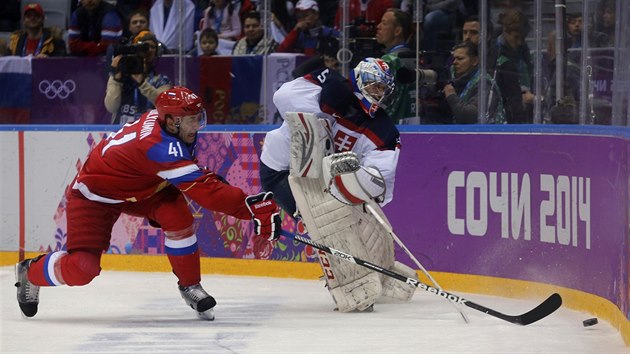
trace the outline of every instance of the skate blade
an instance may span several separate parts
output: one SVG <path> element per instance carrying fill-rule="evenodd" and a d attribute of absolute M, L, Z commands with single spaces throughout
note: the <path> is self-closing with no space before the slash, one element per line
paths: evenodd
<path fill-rule="evenodd" d="M 199 318 L 200 319 L 208 321 L 212 321 L 216 318 L 215 317 L 213 309 L 209 309 L 203 312 L 197 312 L 197 315 Z"/>

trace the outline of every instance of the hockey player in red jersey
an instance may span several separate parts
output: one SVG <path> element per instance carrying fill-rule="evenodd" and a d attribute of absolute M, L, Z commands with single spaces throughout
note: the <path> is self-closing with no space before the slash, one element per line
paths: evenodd
<path fill-rule="evenodd" d="M 179 290 L 184 301 L 204 319 L 213 320 L 215 301 L 200 285 L 200 260 L 192 216 L 185 199 L 184 194 L 205 208 L 243 219 L 254 218 L 255 234 L 273 241 L 279 236 L 281 220 L 271 192 L 248 196 L 240 189 L 229 185 L 211 171 L 197 165 L 194 154 L 198 131 L 205 126 L 206 120 L 201 99 L 186 87 L 175 87 L 160 94 L 156 100 L 156 109 L 146 113 L 137 121 L 127 124 L 94 147 L 77 176 L 69 193 L 67 207 L 67 251 L 57 251 L 22 261 L 16 265 L 16 282 L 18 303 L 24 316 L 31 317 L 37 313 L 39 298 L 39 287 L 66 285 L 73 286 L 86 285 L 99 275 L 101 254 L 109 248 L 112 228 L 121 213 L 145 217 L 164 230 L 167 257 L 178 280 Z"/>

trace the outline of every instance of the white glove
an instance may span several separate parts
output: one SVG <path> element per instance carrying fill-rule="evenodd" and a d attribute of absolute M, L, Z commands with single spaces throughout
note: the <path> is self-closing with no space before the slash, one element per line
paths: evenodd
<path fill-rule="evenodd" d="M 336 199 L 345 204 L 354 205 L 365 203 L 367 200 L 382 197 L 385 193 L 385 182 L 383 177 L 379 170 L 373 167 L 362 167 L 357 156 L 354 152 L 343 152 L 330 155 L 323 158 L 323 167 L 324 181 L 327 187 L 328 192 Z"/>

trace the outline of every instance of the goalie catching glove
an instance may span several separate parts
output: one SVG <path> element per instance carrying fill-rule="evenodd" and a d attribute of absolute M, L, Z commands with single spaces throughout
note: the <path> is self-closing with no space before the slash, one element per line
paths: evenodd
<path fill-rule="evenodd" d="M 343 152 L 330 155 L 323 158 L 323 169 L 324 181 L 327 187 L 328 192 L 336 199 L 345 204 L 352 205 L 362 204 L 370 199 L 374 199 L 378 202 L 382 201 L 381 197 L 385 195 L 385 181 L 379 170 L 373 167 L 367 167 L 361 166 L 357 155 L 353 152 Z"/>
<path fill-rule="evenodd" d="M 281 231 L 281 219 L 279 213 L 279 209 L 273 198 L 273 192 L 263 192 L 258 194 L 246 197 L 245 202 L 247 207 L 252 215 L 255 226 L 254 230 L 256 235 L 266 238 L 270 241 L 278 239 Z"/>

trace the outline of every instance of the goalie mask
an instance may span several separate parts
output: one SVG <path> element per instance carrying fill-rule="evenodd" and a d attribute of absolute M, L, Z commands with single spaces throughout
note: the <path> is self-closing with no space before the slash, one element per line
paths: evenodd
<path fill-rule="evenodd" d="M 355 96 L 358 98 L 363 109 L 370 117 L 374 117 L 378 108 L 385 106 L 384 102 L 392 93 L 395 87 L 393 75 L 387 63 L 380 59 L 370 58 L 366 58 L 359 63 L 352 71 L 351 80 Z"/>
<path fill-rule="evenodd" d="M 176 126 L 180 126 L 182 117 L 196 115 L 196 120 L 199 125 L 199 129 L 203 129 L 205 126 L 207 121 L 205 111 L 202 104 L 202 99 L 186 87 L 176 86 L 160 94 L 156 99 L 156 106 L 158 113 L 158 120 L 161 125 L 165 123 L 167 115 L 170 115 L 175 121 Z"/>

